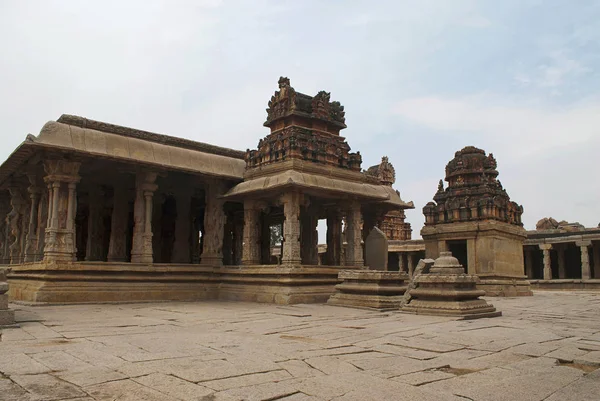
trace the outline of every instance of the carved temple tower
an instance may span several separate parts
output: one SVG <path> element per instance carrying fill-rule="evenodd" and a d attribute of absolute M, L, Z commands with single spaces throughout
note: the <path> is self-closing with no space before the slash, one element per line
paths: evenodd
<path fill-rule="evenodd" d="M 445 189 L 441 179 L 433 202 L 429 202 L 423 209 L 426 221 L 421 233 L 426 245 L 426 257 L 436 259 L 443 251 L 450 251 L 470 273 L 478 275 L 481 280 L 477 287 L 485 290 L 488 296 L 502 296 L 531 295 L 530 285 L 524 274 L 523 245 L 526 235 L 521 219 L 524 208 L 511 200 L 499 181 L 496 161 L 492 154 L 486 155 L 484 150 L 469 146 L 455 153 L 455 157 L 447 164 L 445 181 L 449 184 Z"/>

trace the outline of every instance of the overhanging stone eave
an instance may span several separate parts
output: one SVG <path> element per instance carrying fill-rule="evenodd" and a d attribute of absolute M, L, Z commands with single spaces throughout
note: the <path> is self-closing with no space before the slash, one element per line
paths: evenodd
<path fill-rule="evenodd" d="M 243 177 L 245 162 L 236 158 L 193 150 L 175 146 L 146 141 L 140 138 L 128 137 L 96 130 L 50 121 L 42 129 L 38 137 L 30 136 L 27 143 L 31 143 L 53 149 L 60 149 L 82 155 L 157 167 L 164 170 L 171 170 L 241 181 Z"/>
<path fill-rule="evenodd" d="M 57 146 L 29 141 L 25 141 L 18 147 L 0 167 L 0 186 L 25 163 L 36 153 L 40 151 L 44 151 L 50 154 L 65 155 L 83 160 L 90 159 L 112 161 L 129 165 L 145 166 L 150 169 L 184 172 L 196 176 L 221 178 L 236 182 L 242 182 L 241 177 L 233 177 L 229 175 L 224 175 L 214 174 L 210 172 L 201 172 L 197 170 L 178 167 L 168 166 L 158 163 L 134 160 L 127 158 L 102 154 L 97 154 L 78 150 L 67 147 Z"/>
<path fill-rule="evenodd" d="M 331 197 L 337 197 L 342 196 L 366 201 L 379 202 L 384 202 L 390 200 L 390 196 L 382 187 L 369 184 L 345 181 L 330 177 L 309 175 L 308 181 L 313 180 L 313 183 L 304 181 L 307 179 L 306 174 L 291 170 L 278 174 L 255 178 L 241 183 L 232 188 L 222 198 L 231 199 L 237 199 L 246 197 L 250 197 L 271 192 L 279 192 L 284 189 L 295 188 L 303 192 L 315 194 L 319 197 L 329 193 Z"/>
<path fill-rule="evenodd" d="M 28 139 L 21 143 L 8 157 L 0 166 L 0 186 L 2 186 L 10 176 L 14 173 L 35 154 L 37 145 L 37 144 Z"/>

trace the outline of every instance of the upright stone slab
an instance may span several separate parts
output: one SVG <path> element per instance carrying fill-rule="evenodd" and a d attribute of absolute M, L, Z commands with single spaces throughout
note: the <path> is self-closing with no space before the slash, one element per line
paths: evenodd
<path fill-rule="evenodd" d="M 464 269 L 457 259 L 453 257 L 451 252 L 441 252 L 440 257 L 436 259 L 428 274 L 415 275 L 414 282 L 415 288 L 410 290 L 410 301 L 402 306 L 402 311 L 416 314 L 449 316 L 470 319 L 501 316 L 501 312 L 497 311 L 495 307 L 479 297 L 485 295 L 485 291 L 476 289 L 478 280 L 477 276 L 464 273 Z"/>
<path fill-rule="evenodd" d="M 365 245 L 365 264 L 371 270 L 387 271 L 388 255 L 388 242 L 384 233 L 378 228 L 374 227 L 366 238 Z"/>
<path fill-rule="evenodd" d="M 15 323 L 14 314 L 13 310 L 8 309 L 8 284 L 5 269 L 0 268 L 0 327 L 14 325 Z"/>

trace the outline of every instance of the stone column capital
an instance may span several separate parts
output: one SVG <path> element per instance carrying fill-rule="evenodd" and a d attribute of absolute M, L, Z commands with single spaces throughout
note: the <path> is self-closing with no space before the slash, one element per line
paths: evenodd
<path fill-rule="evenodd" d="M 592 246 L 592 244 L 591 240 L 584 240 L 580 241 L 576 241 L 576 245 L 580 247 L 588 247 Z"/>
<path fill-rule="evenodd" d="M 539 244 L 539 249 L 545 251 L 549 251 L 554 246 L 551 244 Z"/>

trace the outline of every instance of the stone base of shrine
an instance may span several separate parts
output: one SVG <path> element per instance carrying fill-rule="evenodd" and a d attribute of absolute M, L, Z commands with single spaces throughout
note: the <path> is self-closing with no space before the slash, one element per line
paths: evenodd
<path fill-rule="evenodd" d="M 188 264 L 151 264 L 92 262 L 72 262 L 50 263 L 39 262 L 12 266 L 12 271 L 9 275 L 9 297 L 12 302 L 38 304 L 168 301 L 226 300 L 282 304 L 323 303 L 333 294 L 335 285 L 339 283 L 337 275 L 342 267 L 316 266 L 276 266 L 272 265 L 250 266 L 225 266 L 217 267 Z"/>
<path fill-rule="evenodd" d="M 12 265 L 12 271 L 9 275 L 9 297 L 12 302 L 23 302 L 37 304 L 72 303 L 134 302 L 145 301 L 187 301 L 209 299 L 217 299 L 218 283 L 211 267 L 193 265 L 116 263 L 106 262 L 75 262 L 47 263 L 41 262 L 21 265 Z"/>
<path fill-rule="evenodd" d="M 531 288 L 530 281 L 524 276 L 507 276 L 490 274 L 486 275 L 479 275 L 479 281 L 477 284 L 477 288 L 485 291 L 485 296 L 496 297 L 532 296 L 533 294 Z"/>
<path fill-rule="evenodd" d="M 579 279 L 563 279 L 541 280 L 536 280 L 530 279 L 531 287 L 535 290 L 570 291 L 574 290 L 593 291 L 600 291 L 600 279 L 589 279 L 585 280 Z"/>
<path fill-rule="evenodd" d="M 224 266 L 219 269 L 219 284 L 218 300 L 225 300 L 268 303 L 284 305 L 288 304 L 311 303 L 325 303 L 329 297 L 333 294 L 335 285 L 339 283 L 338 276 L 340 269 L 348 267 L 332 266 L 309 266 L 305 265 L 291 266 L 283 266 L 263 265 L 245 266 Z"/>
<path fill-rule="evenodd" d="M 331 305 L 381 310 L 395 310 L 400 308 L 403 296 L 407 288 L 408 275 L 403 272 L 373 271 L 367 270 L 343 270 L 339 272 L 338 278 L 343 282 L 335 286 L 336 292 L 330 297 L 327 303 Z"/>
<path fill-rule="evenodd" d="M 403 306 L 401 312 L 420 315 L 443 316 L 456 318 L 464 320 L 483 318 L 498 317 L 503 313 L 482 299 L 463 301 L 441 301 L 421 300 L 417 299 L 412 301 L 408 304 Z"/>

